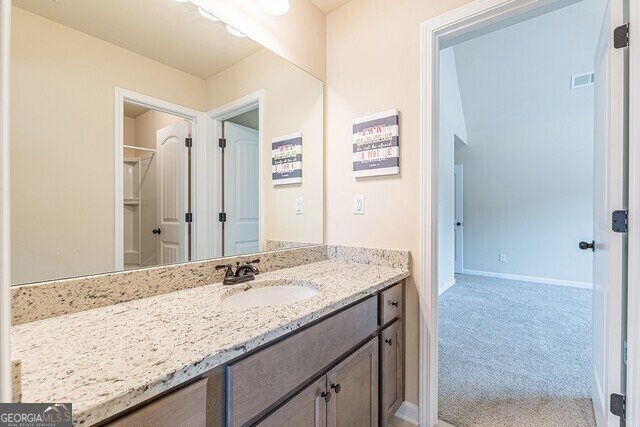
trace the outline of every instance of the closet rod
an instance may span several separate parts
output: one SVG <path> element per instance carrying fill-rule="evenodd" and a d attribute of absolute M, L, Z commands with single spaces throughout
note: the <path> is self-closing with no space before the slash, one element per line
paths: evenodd
<path fill-rule="evenodd" d="M 157 151 L 154 149 L 146 148 L 133 146 L 127 145 L 123 145 L 123 148 L 127 148 L 136 150 L 152 152 L 154 153 Z"/>

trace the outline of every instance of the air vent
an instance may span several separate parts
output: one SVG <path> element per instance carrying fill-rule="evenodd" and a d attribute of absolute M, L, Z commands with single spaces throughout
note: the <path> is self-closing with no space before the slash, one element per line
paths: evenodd
<path fill-rule="evenodd" d="M 581 74 L 572 76 L 571 81 L 571 88 L 574 89 L 587 86 L 593 85 L 595 80 L 595 76 L 593 72 L 589 73 Z"/>

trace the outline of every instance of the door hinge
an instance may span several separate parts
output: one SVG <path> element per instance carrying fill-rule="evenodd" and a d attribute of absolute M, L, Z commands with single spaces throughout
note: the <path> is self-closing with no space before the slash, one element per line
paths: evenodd
<path fill-rule="evenodd" d="M 219 147 L 222 148 L 226 148 L 226 139 L 224 138 L 220 138 L 219 141 Z"/>
<path fill-rule="evenodd" d="M 222 212 L 220 213 L 219 214 L 219 222 L 226 222 L 226 213 Z"/>
<path fill-rule="evenodd" d="M 628 210 L 617 210 L 612 213 L 612 231 L 619 233 L 624 233 L 628 232 Z"/>
<path fill-rule="evenodd" d="M 619 417 L 623 420 L 627 419 L 626 418 L 626 396 L 617 394 L 611 394 L 610 399 L 610 409 L 611 413 Z"/>
<path fill-rule="evenodd" d="M 614 29 L 614 48 L 618 49 L 630 46 L 629 45 L 629 23 L 628 23 Z"/>
<path fill-rule="evenodd" d="M 193 222 L 193 214 L 191 213 L 186 213 L 185 216 L 185 222 L 189 223 Z"/>
<path fill-rule="evenodd" d="M 192 148 L 193 144 L 192 138 L 191 137 L 187 137 L 186 139 L 185 137 L 185 146 L 188 148 Z"/>

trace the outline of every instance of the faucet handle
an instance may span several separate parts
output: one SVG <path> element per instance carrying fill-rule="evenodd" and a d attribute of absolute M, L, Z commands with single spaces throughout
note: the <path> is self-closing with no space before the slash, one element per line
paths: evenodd
<path fill-rule="evenodd" d="M 226 277 L 230 277 L 234 276 L 233 269 L 233 265 L 231 264 L 225 264 L 223 265 L 218 265 L 215 267 L 215 271 L 216 270 L 226 269 L 225 276 Z"/>

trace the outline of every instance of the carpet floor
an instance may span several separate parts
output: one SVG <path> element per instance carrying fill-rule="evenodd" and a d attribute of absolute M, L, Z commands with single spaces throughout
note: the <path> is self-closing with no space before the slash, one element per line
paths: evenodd
<path fill-rule="evenodd" d="M 591 383 L 591 290 L 466 275 L 456 275 L 456 284 L 441 296 L 439 302 L 439 418 L 458 427 L 476 426 L 507 427 L 594 427 L 595 422 L 590 395 Z"/>

